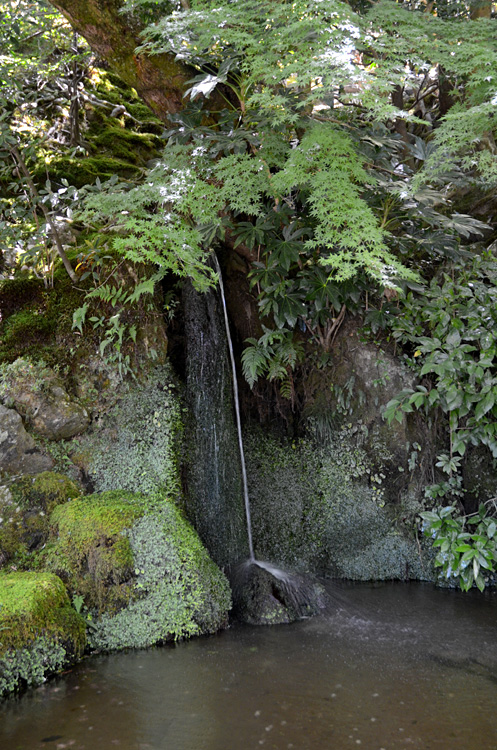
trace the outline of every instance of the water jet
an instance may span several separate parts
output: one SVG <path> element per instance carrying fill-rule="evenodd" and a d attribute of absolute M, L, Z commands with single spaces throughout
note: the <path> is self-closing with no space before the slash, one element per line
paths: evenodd
<path fill-rule="evenodd" d="M 225 331 L 231 371 L 236 430 L 240 464 L 249 556 L 229 567 L 228 573 L 232 586 L 235 614 L 244 621 L 254 624 L 270 624 L 288 622 L 317 614 L 326 604 L 326 595 L 324 589 L 312 576 L 292 573 L 281 569 L 271 563 L 256 559 L 253 542 L 249 493 L 243 440 L 235 358 L 230 330 L 221 268 L 216 254 L 212 250 L 212 260 L 219 279 L 219 290 L 222 306 Z"/>

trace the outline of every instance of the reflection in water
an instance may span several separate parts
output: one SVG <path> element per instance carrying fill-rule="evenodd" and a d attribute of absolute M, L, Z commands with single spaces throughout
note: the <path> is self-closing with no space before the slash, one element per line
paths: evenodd
<path fill-rule="evenodd" d="M 270 627 L 235 627 L 223 633 L 170 647 L 92 658 L 77 666 L 73 671 L 0 706 L 0 748 L 7 750 L 56 749 L 97 750 L 115 747 L 125 750 L 338 750 L 361 747 L 365 750 L 497 750 L 497 596 L 436 590 L 429 585 L 410 584 L 354 585 L 331 586 L 334 607 L 327 614 L 298 624 Z"/>

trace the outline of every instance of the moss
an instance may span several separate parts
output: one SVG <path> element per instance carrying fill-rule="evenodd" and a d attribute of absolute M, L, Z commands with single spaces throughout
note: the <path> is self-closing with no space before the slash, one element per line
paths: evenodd
<path fill-rule="evenodd" d="M 81 305 L 82 293 L 74 289 L 64 269 L 64 274 L 56 275 L 54 287 L 48 290 L 29 279 L 18 279 L 5 281 L 0 288 L 0 302 L 2 317 L 0 321 L 0 362 L 11 362 L 27 354 L 33 360 L 45 359 L 48 364 L 63 366 L 70 355 L 70 350 L 81 343 L 72 330 L 72 321 L 73 311 Z"/>
<path fill-rule="evenodd" d="M 155 152 L 161 145 L 160 139 L 153 135 L 134 132 L 121 127 L 114 126 L 107 128 L 92 140 L 92 144 L 97 150 L 104 149 L 112 153 L 113 156 L 130 163 L 135 164 L 144 164 Z"/>
<path fill-rule="evenodd" d="M 80 495 L 81 491 L 75 483 L 65 476 L 52 472 L 44 472 L 35 476 L 24 476 L 5 487 L 0 495 L 0 558 L 3 565 L 9 563 L 19 568 L 39 566 L 38 552 L 46 544 L 49 534 L 49 515 L 56 506 Z"/>
<path fill-rule="evenodd" d="M 61 580 L 56 576 L 48 572 L 33 572 L 14 572 L 0 574 L 0 626 L 2 630 L 2 644 L 0 648 L 1 655 L 10 648 L 21 648 L 42 635 L 63 641 L 72 640 L 78 654 L 82 651 L 85 640 L 85 629 L 84 622 L 70 605 L 66 590 Z"/>
<path fill-rule="evenodd" d="M 17 572 L 0 575 L 0 694 L 12 691 L 23 683 L 36 684 L 42 681 L 47 671 L 52 671 L 82 654 L 85 644 L 85 623 L 71 606 L 64 586 L 61 580 L 51 573 Z"/>
<path fill-rule="evenodd" d="M 95 608 L 100 612 L 106 609 L 116 609 L 128 601 L 130 593 L 129 581 L 132 574 L 133 560 L 129 541 L 124 535 L 124 531 L 132 526 L 134 521 L 146 511 L 146 503 L 142 495 L 118 491 L 79 498 L 56 508 L 50 520 L 57 541 L 47 556 L 47 566 L 61 576 L 71 588 L 84 596 L 88 607 Z"/>
<path fill-rule="evenodd" d="M 76 483 L 64 475 L 53 472 L 43 472 L 33 477 L 27 476 L 20 478 L 10 485 L 13 501 L 25 509 L 41 508 L 46 514 L 50 514 L 56 506 L 64 503 L 81 495 L 81 490 Z"/>
<path fill-rule="evenodd" d="M 422 563 L 412 529 L 406 529 L 395 520 L 403 514 L 402 507 L 385 504 L 378 479 L 371 470 L 372 464 L 353 428 L 338 430 L 327 444 L 318 444 L 309 439 L 297 441 L 282 440 L 255 432 L 245 436 L 254 543 L 257 556 L 294 569 L 309 569 L 324 575 L 363 580 L 417 578 L 425 579 L 431 576 L 430 565 Z"/>
<path fill-rule="evenodd" d="M 132 178 L 140 170 L 136 165 L 115 157 L 103 155 L 96 155 L 79 158 L 73 158 L 64 156 L 58 157 L 46 164 L 41 165 L 33 172 L 33 178 L 39 182 L 46 180 L 47 176 L 53 182 L 58 183 L 65 178 L 70 184 L 78 188 L 86 184 L 91 184 L 98 178 L 102 181 L 109 179 L 114 173 L 126 178 Z"/>
<path fill-rule="evenodd" d="M 120 489 L 150 492 L 161 488 L 172 498 L 178 497 L 180 490 L 178 455 L 179 442 L 182 432 L 182 415 L 178 389 L 170 365 L 164 365 L 154 369 L 145 383 L 137 383 L 128 387 L 127 393 L 124 388 L 119 402 L 111 408 L 102 420 L 99 431 L 92 434 L 88 433 L 75 441 L 76 449 L 73 458 L 87 473 L 97 491 Z"/>
<path fill-rule="evenodd" d="M 44 314 L 43 309 L 23 309 L 9 316 L 2 327 L 2 336 L 0 346 L 0 360 L 8 361 L 21 356 L 26 350 L 33 351 L 41 351 L 42 347 L 48 344 L 55 333 L 57 325 L 56 316 Z"/>
<path fill-rule="evenodd" d="M 17 278 L 13 279 L 5 279 L 0 281 L 0 306 L 1 318 L 4 320 L 13 313 L 22 308 L 28 305 L 38 304 L 42 302 L 45 288 L 42 279 L 26 278 Z"/>

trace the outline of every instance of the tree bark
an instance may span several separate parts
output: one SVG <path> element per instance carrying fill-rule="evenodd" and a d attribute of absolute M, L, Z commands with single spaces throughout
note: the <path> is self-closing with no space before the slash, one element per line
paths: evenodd
<path fill-rule="evenodd" d="M 92 49 L 107 62 L 112 70 L 126 83 L 136 89 L 137 93 L 160 118 L 165 120 L 168 114 L 177 112 L 184 107 L 183 95 L 187 82 L 196 72 L 187 66 L 176 61 L 173 55 L 164 54 L 150 56 L 135 53 L 136 48 L 141 42 L 139 24 L 131 21 L 129 16 L 118 13 L 123 0 L 50 0 L 51 4 L 59 10 L 68 20 L 73 28 L 86 39 Z"/>

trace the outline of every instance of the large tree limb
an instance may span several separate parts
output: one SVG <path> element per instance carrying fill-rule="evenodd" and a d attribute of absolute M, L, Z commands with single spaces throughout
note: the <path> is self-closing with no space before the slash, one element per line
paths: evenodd
<path fill-rule="evenodd" d="M 123 0 L 50 0 L 51 4 L 59 10 L 68 20 L 73 28 L 86 39 L 92 49 L 106 61 L 114 72 L 120 76 L 124 82 L 136 89 L 140 96 L 161 119 L 165 120 L 168 114 L 179 111 L 184 106 L 183 95 L 187 82 L 197 72 L 175 60 L 174 56 L 165 54 L 149 56 L 134 52 L 141 41 L 139 34 L 141 30 L 139 26 L 131 24 L 130 17 L 118 12 Z"/>

